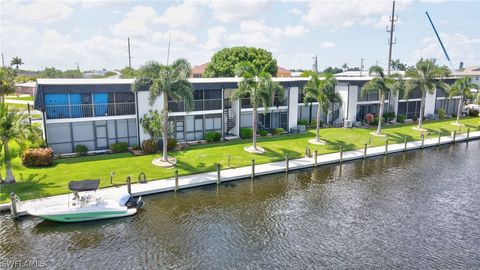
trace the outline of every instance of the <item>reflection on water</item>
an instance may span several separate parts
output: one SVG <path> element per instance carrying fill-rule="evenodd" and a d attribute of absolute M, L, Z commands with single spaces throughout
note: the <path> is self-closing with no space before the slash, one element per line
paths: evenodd
<path fill-rule="evenodd" d="M 52 223 L 29 217 L 13 223 L 8 215 L 0 216 L 0 258 L 23 260 L 37 259 L 45 262 L 48 267 L 98 268 L 102 267 L 123 269 L 129 266 L 149 268 L 197 268 L 210 269 L 243 268 L 316 268 L 320 267 L 339 268 L 480 268 L 480 262 L 480 154 L 480 142 L 475 142 L 425 150 L 313 169 L 227 183 L 183 191 L 145 197 L 146 208 L 133 217 L 112 220 L 71 224 Z"/>

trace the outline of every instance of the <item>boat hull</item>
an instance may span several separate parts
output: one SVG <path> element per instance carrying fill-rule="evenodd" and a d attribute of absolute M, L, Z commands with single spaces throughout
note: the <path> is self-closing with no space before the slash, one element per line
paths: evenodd
<path fill-rule="evenodd" d="M 77 222 L 98 220 L 116 218 L 129 216 L 133 215 L 137 212 L 137 208 L 129 208 L 125 210 L 120 209 L 118 210 L 96 211 L 83 212 L 61 213 L 50 213 L 52 214 L 43 213 L 29 212 L 29 214 L 48 220 L 59 222 Z"/>

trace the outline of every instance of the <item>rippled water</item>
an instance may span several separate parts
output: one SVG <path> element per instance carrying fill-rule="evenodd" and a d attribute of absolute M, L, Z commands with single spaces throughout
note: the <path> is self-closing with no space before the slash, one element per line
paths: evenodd
<path fill-rule="evenodd" d="M 146 208 L 135 216 L 123 219 L 75 224 L 58 224 L 29 217 L 13 223 L 8 215 L 0 216 L 0 260 L 40 260 L 49 268 L 92 268 L 118 269 L 131 268 L 272 269 L 341 268 L 436 268 L 463 269 L 480 268 L 480 141 L 391 156 L 302 171 L 257 178 L 253 181 L 245 180 L 183 191 L 177 194 L 169 193 L 146 197 Z"/>

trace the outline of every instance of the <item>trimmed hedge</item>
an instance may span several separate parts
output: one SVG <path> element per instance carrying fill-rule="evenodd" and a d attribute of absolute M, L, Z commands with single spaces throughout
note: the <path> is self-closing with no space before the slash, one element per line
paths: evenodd
<path fill-rule="evenodd" d="M 273 134 L 276 135 L 281 135 L 286 131 L 282 128 L 276 128 L 273 130 Z"/>
<path fill-rule="evenodd" d="M 479 115 L 479 111 L 474 109 L 469 109 L 468 111 L 468 115 L 472 117 L 478 117 Z"/>
<path fill-rule="evenodd" d="M 149 140 L 144 140 L 142 143 L 142 151 L 147 154 L 156 153 L 158 145 L 158 142 L 154 140 L 148 139 Z"/>
<path fill-rule="evenodd" d="M 206 133 L 205 136 L 206 141 L 210 143 L 213 142 L 219 142 L 221 140 L 221 136 L 220 132 L 210 131 Z"/>
<path fill-rule="evenodd" d="M 397 121 L 401 123 L 404 123 L 406 119 L 406 115 L 398 115 L 397 117 Z"/>
<path fill-rule="evenodd" d="M 260 136 L 264 137 L 268 135 L 268 131 L 266 130 L 260 130 L 259 132 Z"/>
<path fill-rule="evenodd" d="M 308 121 L 303 119 L 301 119 L 297 121 L 297 125 L 303 125 L 308 126 Z"/>
<path fill-rule="evenodd" d="M 240 137 L 243 139 L 252 138 L 253 134 L 253 129 L 251 128 L 241 128 L 240 131 Z"/>
<path fill-rule="evenodd" d="M 75 152 L 81 155 L 82 156 L 86 155 L 88 151 L 88 148 L 84 145 L 83 145 L 80 144 L 75 146 Z"/>
<path fill-rule="evenodd" d="M 128 143 L 126 142 L 117 142 L 119 143 L 114 143 L 110 145 L 110 149 L 114 152 L 118 153 L 119 152 L 123 152 L 128 151 Z"/>
<path fill-rule="evenodd" d="M 52 148 L 38 148 L 34 149 L 29 149 L 25 151 L 22 157 L 22 161 L 25 166 L 30 167 L 44 167 L 51 166 L 53 163 L 53 152 Z"/>
<path fill-rule="evenodd" d="M 167 143 L 167 148 L 169 151 L 174 150 L 177 144 L 177 140 L 174 138 L 168 138 Z"/>

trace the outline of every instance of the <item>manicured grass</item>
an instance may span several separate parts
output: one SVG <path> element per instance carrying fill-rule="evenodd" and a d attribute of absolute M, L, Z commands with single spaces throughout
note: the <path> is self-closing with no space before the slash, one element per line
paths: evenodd
<path fill-rule="evenodd" d="M 220 163 L 223 169 L 228 167 L 228 157 L 231 156 L 231 167 L 248 166 L 254 157 L 257 164 L 283 160 L 286 153 L 291 158 L 298 158 L 304 156 L 307 144 L 312 151 L 317 150 L 320 155 L 339 151 L 339 147 L 343 146 L 344 150 L 361 149 L 366 142 L 373 146 L 384 145 L 386 138 L 373 136 L 368 133 L 376 129 L 373 127 L 369 129 L 359 128 L 348 129 L 340 128 L 329 128 L 321 129 L 321 137 L 329 144 L 321 146 L 308 144 L 308 139 L 314 138 L 314 130 L 310 130 L 305 134 L 299 134 L 270 137 L 262 137 L 258 138 L 258 144 L 267 150 L 266 154 L 259 155 L 249 154 L 242 149 L 251 144 L 251 140 L 239 140 L 221 143 L 191 146 L 185 151 L 170 152 L 170 155 L 175 156 L 178 161 L 177 169 L 181 175 L 211 171 L 215 169 L 215 164 Z M 115 171 L 114 184 L 124 184 L 126 176 L 130 175 L 135 182 L 140 172 L 144 172 L 149 180 L 172 177 L 175 169 L 170 169 L 156 167 L 151 164 L 152 159 L 160 154 L 135 157 L 129 153 L 103 155 L 55 160 L 55 166 L 47 168 L 26 168 L 20 165 L 14 172 L 18 183 L 0 186 L 0 202 L 8 202 L 8 194 L 14 190 L 23 200 L 58 194 L 68 193 L 67 185 L 70 180 L 93 179 L 100 178 L 102 188 L 110 185 L 109 175 L 111 171 Z M 480 118 L 467 118 L 461 121 L 467 126 L 461 129 L 450 124 L 454 119 L 425 122 L 424 126 L 430 133 L 426 137 L 437 137 L 439 130 L 444 136 L 455 130 L 465 133 L 468 127 L 477 130 Z M 402 143 L 406 137 L 408 141 L 420 140 L 421 136 L 420 132 L 413 130 L 413 124 L 402 124 L 383 128 L 384 133 L 388 134 L 389 143 Z M 5 175 L 4 169 L 1 175 Z"/>
<path fill-rule="evenodd" d="M 14 96 L 6 96 L 7 101 L 8 99 L 13 100 L 20 100 L 29 101 L 33 101 L 33 97 L 31 96 L 18 96 L 20 97 Z"/>
<path fill-rule="evenodd" d="M 6 100 L 6 103 L 8 107 L 8 110 L 13 110 L 26 111 L 27 109 L 27 104 L 20 104 L 12 103 L 8 103 L 8 100 Z"/>

